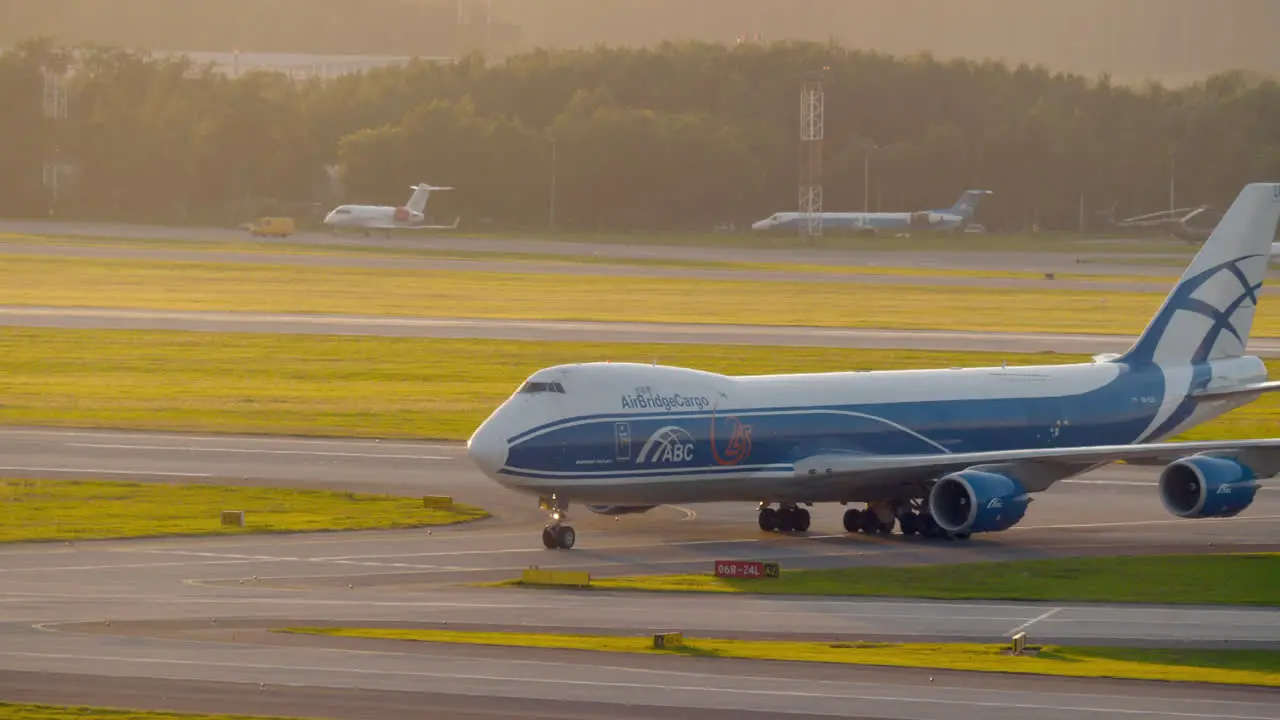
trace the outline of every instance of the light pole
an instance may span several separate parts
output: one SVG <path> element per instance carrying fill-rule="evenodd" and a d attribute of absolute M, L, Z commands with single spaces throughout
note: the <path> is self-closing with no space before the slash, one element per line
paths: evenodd
<path fill-rule="evenodd" d="M 551 161 L 551 187 L 549 207 L 549 229 L 554 231 L 555 223 L 555 208 L 557 188 L 557 145 L 556 140 L 553 136 L 551 139 L 552 156 Z"/>
<path fill-rule="evenodd" d="M 866 143 L 864 146 L 864 213 L 869 211 L 869 172 L 871 152 L 879 148 L 875 143 Z"/>
<path fill-rule="evenodd" d="M 1171 150 L 1169 153 L 1169 209 L 1171 213 L 1176 209 L 1175 200 L 1176 169 L 1175 160 L 1175 153 Z"/>

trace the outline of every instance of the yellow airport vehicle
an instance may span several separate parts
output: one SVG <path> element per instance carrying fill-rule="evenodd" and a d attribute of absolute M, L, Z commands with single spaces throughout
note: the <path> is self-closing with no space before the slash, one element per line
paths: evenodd
<path fill-rule="evenodd" d="M 290 217 L 264 217 L 254 220 L 248 227 L 252 236 L 259 237 L 275 237 L 284 238 L 296 233 L 296 225 L 294 219 Z"/>

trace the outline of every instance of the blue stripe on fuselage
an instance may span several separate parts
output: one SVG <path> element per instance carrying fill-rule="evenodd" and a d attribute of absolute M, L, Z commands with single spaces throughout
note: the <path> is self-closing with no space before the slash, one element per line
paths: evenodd
<path fill-rule="evenodd" d="M 776 469 L 817 454 L 844 453 L 875 455 L 930 454 L 1131 443 L 1152 424 L 1164 396 L 1164 374 L 1152 365 L 1139 370 L 1125 364 L 1118 378 L 1095 390 L 1072 396 L 951 400 L 915 402 L 755 408 L 720 412 L 618 413 L 570 417 L 531 429 L 510 438 L 506 473 L 538 477 L 645 477 L 660 469 L 675 474 L 753 472 L 760 468 Z"/>

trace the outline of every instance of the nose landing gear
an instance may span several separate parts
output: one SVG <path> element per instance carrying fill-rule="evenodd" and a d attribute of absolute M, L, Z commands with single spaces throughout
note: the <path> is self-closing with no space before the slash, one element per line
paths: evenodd
<path fill-rule="evenodd" d="M 543 529 L 542 540 L 545 547 L 549 549 L 571 549 L 576 541 L 576 534 L 573 528 L 562 523 L 567 519 L 568 500 L 560 499 L 553 495 L 549 498 L 540 498 L 539 502 L 540 508 L 550 512 L 552 522 Z"/>

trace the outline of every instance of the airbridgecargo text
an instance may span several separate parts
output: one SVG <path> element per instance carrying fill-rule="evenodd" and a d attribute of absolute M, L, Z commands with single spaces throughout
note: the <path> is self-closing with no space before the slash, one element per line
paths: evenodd
<path fill-rule="evenodd" d="M 682 409 L 699 410 L 704 409 L 710 405 L 710 400 L 704 396 L 684 396 L 677 394 L 668 396 L 656 395 L 642 395 L 635 394 L 621 396 L 621 404 L 624 409 L 661 409 L 665 410 Z"/>

